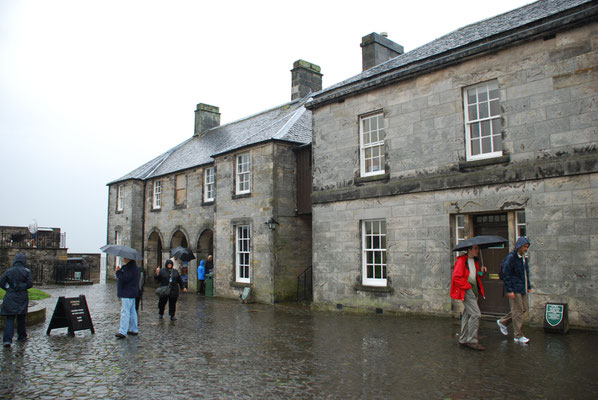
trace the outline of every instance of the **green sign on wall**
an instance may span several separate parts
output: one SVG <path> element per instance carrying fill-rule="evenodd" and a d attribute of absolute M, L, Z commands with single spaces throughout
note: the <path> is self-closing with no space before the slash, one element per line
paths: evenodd
<path fill-rule="evenodd" d="M 560 324 L 563 320 L 564 308 L 564 304 L 546 304 L 545 313 L 545 320 L 550 326 L 554 327 Z"/>

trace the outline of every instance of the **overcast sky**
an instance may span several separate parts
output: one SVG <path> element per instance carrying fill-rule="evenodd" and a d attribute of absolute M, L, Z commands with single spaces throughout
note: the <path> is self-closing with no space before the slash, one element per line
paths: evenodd
<path fill-rule="evenodd" d="M 361 72 L 361 37 L 373 32 L 388 32 L 388 37 L 409 51 L 456 29 L 530 3 L 525 0 L 477 1 L 455 0 L 384 1 L 369 2 L 348 0 L 288 1 L 221 1 L 33 0 L 0 0 L 0 163 L 2 178 L 0 201 L 0 225 L 27 226 L 34 218 L 41 227 L 58 227 L 67 233 L 68 252 L 96 252 L 106 243 L 107 183 L 120 177 L 193 135 L 195 105 L 199 102 L 219 106 L 222 125 L 290 101 L 292 63 L 300 58 L 319 65 L 323 74 L 323 86 L 327 87 Z"/>

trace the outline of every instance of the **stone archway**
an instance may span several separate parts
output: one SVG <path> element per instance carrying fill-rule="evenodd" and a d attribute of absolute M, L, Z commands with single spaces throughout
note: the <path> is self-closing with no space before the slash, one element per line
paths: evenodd
<path fill-rule="evenodd" d="M 147 242 L 146 253 L 146 276 L 151 276 L 151 275 L 157 266 L 163 267 L 163 250 L 162 241 L 160 235 L 157 231 L 153 231 L 150 235 Z"/>
<path fill-rule="evenodd" d="M 213 231 L 209 229 L 205 229 L 201 234 L 198 240 L 197 245 L 197 260 L 207 260 L 208 255 L 213 255 L 214 253 L 213 235 Z"/>
<path fill-rule="evenodd" d="M 189 248 L 188 242 L 185 233 L 178 229 L 172 236 L 171 241 L 170 250 L 170 254 L 172 257 L 172 250 L 179 246 Z M 175 267 L 180 273 L 183 280 L 184 287 L 188 287 L 189 275 L 189 268 L 190 266 L 188 262 L 183 262 L 183 263 L 179 270 L 175 262 Z"/>
<path fill-rule="evenodd" d="M 187 248 L 189 247 L 186 235 L 180 230 L 177 230 L 172 236 L 171 240 L 170 249 L 171 250 L 179 246 L 181 246 Z"/>

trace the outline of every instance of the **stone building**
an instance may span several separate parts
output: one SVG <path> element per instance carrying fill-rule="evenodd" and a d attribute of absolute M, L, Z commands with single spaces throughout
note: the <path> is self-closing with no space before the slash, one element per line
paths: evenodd
<path fill-rule="evenodd" d="M 529 253 L 534 291 L 530 297 L 532 322 L 541 323 L 546 302 L 568 302 L 571 325 L 598 328 L 598 122 L 598 2 L 583 0 L 551 0 L 538 2 L 462 28 L 407 53 L 383 35 L 374 34 L 363 37 L 364 72 L 317 93 L 307 105 L 313 116 L 313 182 L 312 205 L 314 304 L 322 308 L 359 309 L 380 312 L 411 312 L 435 314 L 459 314 L 448 293 L 454 257 L 450 249 L 463 238 L 484 234 L 497 234 L 508 238 L 512 246 L 519 235 L 526 235 L 532 243 Z M 509 248 L 483 249 L 483 260 L 490 273 L 484 280 L 487 296 L 479 302 L 484 314 L 501 314 L 508 308 L 496 267 Z"/>
<path fill-rule="evenodd" d="M 62 284 L 83 284 L 100 283 L 100 266 L 101 256 L 97 253 L 69 253 L 66 244 L 66 233 L 62 232 L 60 228 L 44 227 L 37 227 L 33 234 L 27 226 L 0 226 L 0 275 L 13 264 L 14 257 L 19 253 L 25 253 L 27 260 L 27 266 L 31 271 L 35 284 L 57 283 Z"/>
<path fill-rule="evenodd" d="M 143 253 L 143 266 L 151 278 L 157 265 L 163 265 L 173 248 L 180 246 L 189 247 L 198 258 L 190 262 L 185 270 L 191 290 L 196 290 L 198 261 L 214 254 L 214 295 L 237 299 L 245 287 L 251 287 L 254 300 L 268 303 L 295 300 L 298 275 L 311 265 L 311 212 L 309 199 L 311 183 L 311 113 L 304 106 L 311 93 L 321 89 L 322 77 L 318 66 L 299 59 L 292 68 L 291 102 L 225 125 L 220 125 L 220 108 L 205 104 L 197 104 L 194 133 L 192 137 L 119 179 L 109 183 L 107 243 L 128 245 Z M 115 257 L 108 257 L 108 270 L 113 271 Z"/>

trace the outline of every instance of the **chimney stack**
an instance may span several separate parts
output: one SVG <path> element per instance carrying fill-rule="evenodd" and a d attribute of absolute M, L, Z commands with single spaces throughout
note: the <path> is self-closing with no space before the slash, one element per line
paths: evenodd
<path fill-rule="evenodd" d="M 379 34 L 374 32 L 361 38 L 362 42 L 360 46 L 362 47 L 362 72 L 404 53 L 404 47 L 388 39 L 386 33 Z"/>
<path fill-rule="evenodd" d="M 303 60 L 298 60 L 294 62 L 292 71 L 292 87 L 291 100 L 293 100 L 304 97 L 310 93 L 320 91 L 322 88 L 322 74 L 320 73 L 321 69 L 319 66 Z"/>
<path fill-rule="evenodd" d="M 194 136 L 197 136 L 206 131 L 212 128 L 220 125 L 220 118 L 219 107 L 214 106 L 202 103 L 198 103 L 195 112 L 195 121 Z"/>

